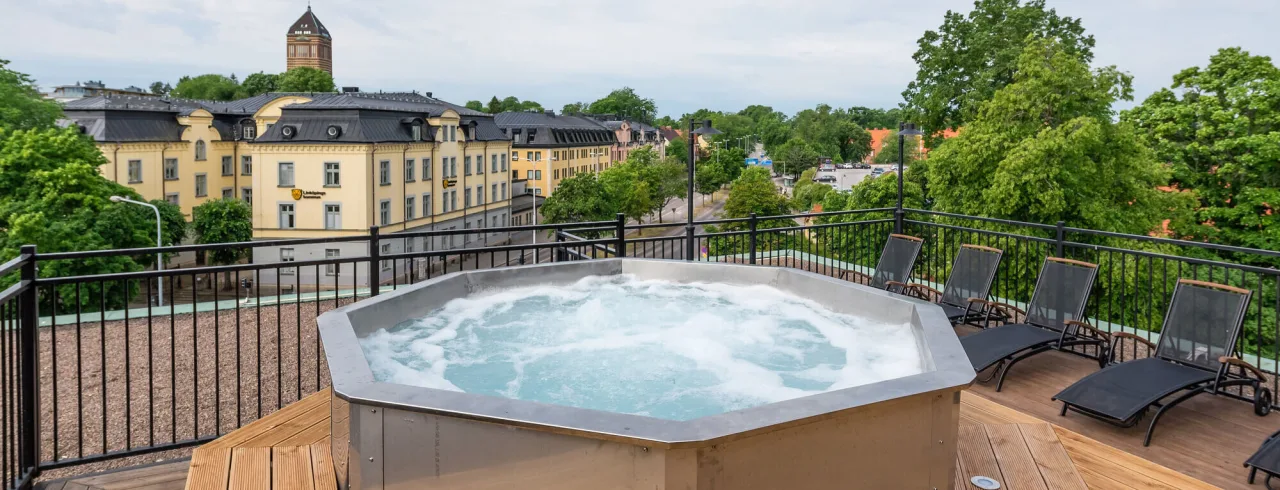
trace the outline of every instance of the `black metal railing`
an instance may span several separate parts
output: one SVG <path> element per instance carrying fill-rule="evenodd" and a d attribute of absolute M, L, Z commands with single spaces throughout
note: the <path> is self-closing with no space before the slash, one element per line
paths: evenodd
<path fill-rule="evenodd" d="M 0 284 L 10 284 L 0 298 L 0 443 L 0 472 L 8 488 L 27 488 L 40 472 L 191 446 L 209 441 L 329 385 L 314 319 L 320 314 L 363 298 L 453 272 L 551 262 L 619 257 L 710 261 L 789 267 L 850 280 L 873 270 L 889 233 L 899 231 L 926 239 L 914 274 L 917 281 L 940 287 L 961 244 L 982 244 L 1006 251 L 992 294 L 998 300 L 1015 304 L 1028 302 L 1043 258 L 1058 255 L 1101 265 L 1088 312 L 1097 327 L 1155 337 L 1176 278 L 1185 277 L 1224 282 L 1256 291 L 1239 349 L 1246 358 L 1270 373 L 1276 373 L 1279 270 L 1280 253 L 1133 235 L 915 210 L 872 209 L 852 211 L 697 221 L 693 235 L 686 236 L 686 223 L 629 223 L 624 219 L 583 223 L 382 233 L 376 227 L 361 235 L 160 248 L 38 254 L 33 246 L 0 268 Z M 37 265 L 52 272 L 59 261 L 89 261 L 125 255 L 146 264 L 154 254 L 205 253 L 214 249 L 248 250 L 253 262 L 161 270 L 133 270 L 82 276 L 39 275 Z M 1120 355 L 1139 356 L 1135 346 Z M 1247 387 L 1232 394 L 1248 397 Z"/>

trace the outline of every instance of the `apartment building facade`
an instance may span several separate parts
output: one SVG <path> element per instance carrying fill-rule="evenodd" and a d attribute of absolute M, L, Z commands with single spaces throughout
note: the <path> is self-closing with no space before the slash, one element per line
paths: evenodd
<path fill-rule="evenodd" d="M 366 235 L 376 225 L 383 236 L 423 230 L 473 229 L 477 232 L 450 238 L 382 240 L 380 252 L 388 254 L 412 251 L 452 249 L 504 242 L 507 237 L 485 231 L 509 223 L 511 142 L 498 128 L 492 116 L 416 93 L 368 94 L 355 92 L 339 94 L 272 94 L 231 102 L 103 97 L 67 104 L 66 117 L 95 139 L 109 162 L 100 169 L 104 176 L 132 188 L 147 199 L 164 198 L 180 206 L 184 214 L 210 199 L 238 198 L 252 205 L 254 240 Z M 290 247 L 256 247 L 253 256 L 254 263 L 286 262 L 323 258 L 367 256 L 367 243 L 357 241 Z M 364 267 L 282 269 L 280 277 L 265 272 L 257 279 L 263 284 L 313 284 L 333 280 L 337 284 L 368 284 L 369 272 Z M 377 273 L 383 282 L 427 261 L 410 264 L 384 264 Z"/>
<path fill-rule="evenodd" d="M 600 172 L 614 164 L 612 149 L 617 143 L 616 134 L 594 119 L 578 116 L 557 115 L 552 111 L 538 112 L 508 112 L 497 114 L 494 118 L 504 137 L 510 142 L 511 164 L 514 176 L 525 180 L 530 193 L 540 196 L 550 196 L 563 180 L 583 172 Z"/>

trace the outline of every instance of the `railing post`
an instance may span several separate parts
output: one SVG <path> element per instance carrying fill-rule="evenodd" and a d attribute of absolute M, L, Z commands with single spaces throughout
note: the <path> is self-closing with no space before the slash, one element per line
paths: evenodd
<path fill-rule="evenodd" d="M 617 221 L 616 226 L 616 250 L 615 257 L 621 258 L 626 256 L 625 246 L 626 248 L 625 230 L 626 218 L 623 213 L 617 213 L 616 217 Z"/>
<path fill-rule="evenodd" d="M 369 250 L 368 254 L 369 260 L 369 272 L 370 292 L 371 296 L 376 296 L 380 294 L 381 271 L 379 227 L 375 225 L 370 227 Z"/>
<path fill-rule="evenodd" d="M 554 248 L 554 251 L 552 257 L 552 262 L 560 262 L 567 261 L 567 255 L 563 246 L 558 246 Z M 564 237 L 561 229 L 554 229 L 555 237 L 555 243 L 564 243 Z"/>
<path fill-rule="evenodd" d="M 752 212 L 749 217 L 749 264 L 754 265 L 757 263 L 757 230 L 758 222 L 756 213 Z"/>
<path fill-rule="evenodd" d="M 894 212 L 894 221 L 895 233 L 902 234 L 903 232 L 904 217 L 905 213 L 902 209 L 896 209 Z"/>
<path fill-rule="evenodd" d="M 1065 222 L 1059 220 L 1056 224 L 1056 249 L 1055 256 L 1060 258 L 1064 256 Z"/>
<path fill-rule="evenodd" d="M 695 257 L 696 240 L 695 233 L 695 226 L 689 223 L 686 227 L 686 261 L 693 261 Z"/>
<path fill-rule="evenodd" d="M 27 257 L 21 268 L 20 279 L 24 286 L 20 299 L 20 339 L 21 415 L 21 436 L 18 442 L 19 446 L 18 460 L 19 464 L 19 476 L 29 468 L 33 473 L 29 481 L 33 481 L 38 474 L 39 452 L 39 419 L 38 404 L 40 397 L 38 390 L 38 346 L 37 342 L 38 314 L 38 296 L 36 246 L 32 245 L 21 246 L 20 254 Z"/>

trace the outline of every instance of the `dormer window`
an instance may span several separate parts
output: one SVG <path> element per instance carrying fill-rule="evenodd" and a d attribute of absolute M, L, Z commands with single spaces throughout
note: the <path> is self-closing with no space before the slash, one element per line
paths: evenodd
<path fill-rule="evenodd" d="M 418 124 L 413 124 L 411 127 L 412 139 L 415 141 L 421 141 L 423 132 L 422 131 L 422 125 Z"/>
<path fill-rule="evenodd" d="M 242 134 L 244 139 L 251 140 L 256 138 L 256 125 L 250 124 L 244 126 L 242 130 Z"/>
<path fill-rule="evenodd" d="M 527 139 L 527 143 L 531 145 L 534 141 L 536 130 L 531 128 L 528 132 Z"/>

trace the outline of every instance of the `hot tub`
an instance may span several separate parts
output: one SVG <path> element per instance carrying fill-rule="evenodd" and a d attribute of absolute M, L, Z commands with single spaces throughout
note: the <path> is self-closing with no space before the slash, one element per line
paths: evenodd
<path fill-rule="evenodd" d="M 456 273 L 440 277 L 323 314 L 318 322 L 333 382 L 333 454 L 342 487 L 357 489 L 441 488 L 454 489 L 831 489 L 870 488 L 949 489 L 953 482 L 960 393 L 976 376 L 940 307 L 820 275 L 792 269 L 724 264 L 634 259 L 608 259 Z M 498 291 L 539 285 L 570 286 L 590 277 L 622 275 L 639 280 L 732 285 L 767 285 L 836 313 L 903 327 L 897 343 L 914 344 L 918 368 L 837 389 L 779 397 L 775 402 L 732 405 L 722 411 L 625 412 L 544 400 L 540 401 L 460 391 L 458 386 L 436 386 L 442 381 L 402 382 L 386 373 L 384 359 L 367 359 L 368 344 L 406 321 L 438 314 L 449 301 L 484 297 Z"/>

